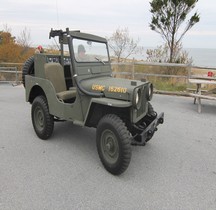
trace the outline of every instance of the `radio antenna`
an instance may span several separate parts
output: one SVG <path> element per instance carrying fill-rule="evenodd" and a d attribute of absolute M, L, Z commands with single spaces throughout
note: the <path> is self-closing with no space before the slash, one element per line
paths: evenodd
<path fill-rule="evenodd" d="M 56 0 L 56 18 L 58 29 L 59 27 L 59 17 L 58 4 L 58 0 Z"/>

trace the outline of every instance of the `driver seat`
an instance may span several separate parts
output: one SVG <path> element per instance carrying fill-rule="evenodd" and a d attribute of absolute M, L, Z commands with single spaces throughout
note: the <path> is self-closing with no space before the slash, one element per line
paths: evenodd
<path fill-rule="evenodd" d="M 51 81 L 55 89 L 57 98 L 62 101 L 66 101 L 76 97 L 76 88 L 75 88 L 68 90 L 67 89 L 64 74 L 64 70 L 61 64 L 59 63 L 47 63 L 44 65 L 45 71 L 45 78 Z"/>

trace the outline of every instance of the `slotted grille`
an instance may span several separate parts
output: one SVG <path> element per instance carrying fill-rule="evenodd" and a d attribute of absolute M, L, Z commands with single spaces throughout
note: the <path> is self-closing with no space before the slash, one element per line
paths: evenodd
<path fill-rule="evenodd" d="M 144 86 L 138 88 L 141 88 L 141 97 L 140 101 L 141 99 L 141 104 L 139 108 L 136 113 L 136 118 L 138 118 L 142 115 L 146 113 L 147 109 L 147 100 L 145 96 L 146 96 L 146 89 Z"/>

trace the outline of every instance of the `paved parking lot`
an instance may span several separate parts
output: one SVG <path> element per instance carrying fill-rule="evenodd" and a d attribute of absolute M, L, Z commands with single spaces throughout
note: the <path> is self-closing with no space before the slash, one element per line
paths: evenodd
<path fill-rule="evenodd" d="M 113 176 L 104 169 L 97 154 L 94 129 L 82 128 L 67 122 L 55 124 L 55 128 L 52 138 L 46 142 L 38 139 L 32 128 L 30 113 L 31 106 L 25 102 L 24 88 L 20 86 L 0 85 L 0 210 L 36 210 L 85 209 L 104 210 L 117 209 L 132 210 L 136 209 L 155 210 L 216 210 L 216 101 L 203 101 L 202 115 L 197 113 L 197 106 L 193 104 L 192 98 L 160 95 L 155 95 L 152 104 L 158 112 L 165 111 L 165 123 L 159 127 L 158 131 L 150 142 L 144 147 L 132 147 L 132 159 L 127 171 L 120 176 Z"/>

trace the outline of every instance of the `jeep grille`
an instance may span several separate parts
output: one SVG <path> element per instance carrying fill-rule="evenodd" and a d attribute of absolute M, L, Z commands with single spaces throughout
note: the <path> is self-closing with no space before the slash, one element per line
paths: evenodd
<path fill-rule="evenodd" d="M 133 121 L 135 122 L 139 121 L 142 117 L 144 117 L 147 111 L 147 104 L 146 91 L 146 87 L 144 86 L 140 86 L 138 87 L 137 88 L 137 89 L 141 89 L 141 96 L 140 100 L 141 102 L 139 107 L 138 108 L 134 108 L 133 111 Z"/>

